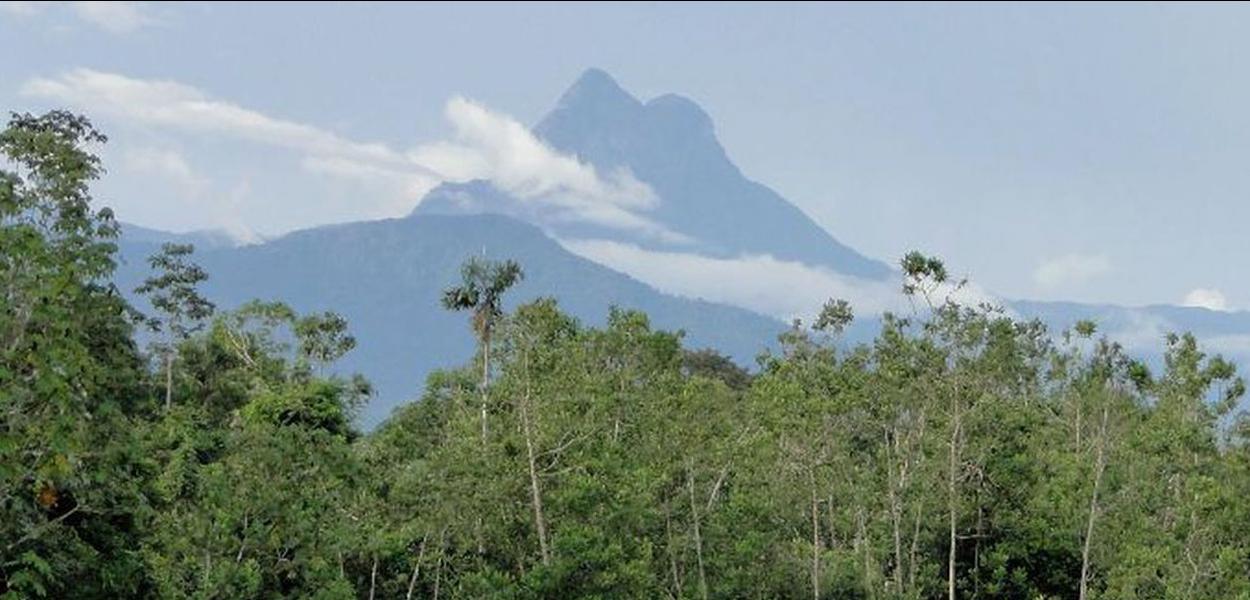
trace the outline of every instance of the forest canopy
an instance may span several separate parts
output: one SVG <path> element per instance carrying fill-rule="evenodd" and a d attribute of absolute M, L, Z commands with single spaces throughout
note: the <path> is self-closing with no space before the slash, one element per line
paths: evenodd
<path fill-rule="evenodd" d="M 371 433 L 358 430 L 353 417 L 371 393 L 368 381 L 331 368 L 356 342 L 344 317 L 332 312 L 302 315 L 274 299 L 220 308 L 201 295 L 199 285 L 208 278 L 189 245 L 167 245 L 149 261 L 153 275 L 139 288 L 153 312 L 141 316 L 113 283 L 118 227 L 110 210 L 93 206 L 89 188 L 103 169 L 93 150 L 107 140 L 83 116 L 59 112 L 12 115 L 0 143 L 0 598 L 1250 598 L 1250 430 L 1236 407 L 1246 388 L 1231 363 L 1206 353 L 1191 334 L 1168 335 L 1163 367 L 1153 372 L 1087 321 L 1056 332 L 988 305 L 966 306 L 949 300 L 946 266 L 938 258 L 911 252 L 899 263 L 914 312 L 885 315 L 873 341 L 853 346 L 840 337 L 854 317 L 850 304 L 832 298 L 810 324 L 795 322 L 749 370 L 708 349 L 686 349 L 681 333 L 656 330 L 640 312 L 613 308 L 602 327 L 585 326 L 549 297 L 504 310 L 507 290 L 524 276 L 524 265 L 473 257 L 441 299 L 446 309 L 463 312 L 480 349 L 468 365 L 432 374 L 417 397 Z"/>

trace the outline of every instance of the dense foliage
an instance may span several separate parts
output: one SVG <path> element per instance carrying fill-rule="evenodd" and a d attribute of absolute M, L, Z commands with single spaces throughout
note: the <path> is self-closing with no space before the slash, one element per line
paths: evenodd
<path fill-rule="evenodd" d="M 967 307 L 947 301 L 946 268 L 934 258 L 912 253 L 901 262 L 914 313 L 887 316 L 873 343 L 849 348 L 838 337 L 852 317 L 849 304 L 831 300 L 809 328 L 796 322 L 751 374 L 714 352 L 685 350 L 680 334 L 654 330 L 643 313 L 613 309 L 603 328 L 584 327 L 547 298 L 505 313 L 501 298 L 522 273 L 518 265 L 473 259 L 444 299 L 448 309 L 466 310 L 482 348 L 472 364 L 431 376 L 422 395 L 366 436 L 353 427 L 353 413 L 371 392 L 363 379 L 326 375 L 326 367 L 356 344 L 338 314 L 298 315 L 283 303 L 259 301 L 217 313 L 195 288 L 205 278 L 188 247 L 168 246 L 151 263 L 156 272 L 143 288 L 161 315 L 138 316 L 111 284 L 116 227 L 108 211 L 91 212 L 88 185 L 101 169 L 90 148 L 105 140 L 84 118 L 58 111 L 43 116 L 15 115 L 0 138 L 5 168 L 0 177 L 0 598 L 940 598 L 1250 598 L 1250 448 L 1236 406 L 1245 389 L 1230 363 L 1203 353 L 1191 335 L 1168 336 L 1164 369 L 1153 374 L 1086 322 L 1056 334 L 987 306 Z M 139 324 L 164 332 L 148 351 L 134 340 Z"/>

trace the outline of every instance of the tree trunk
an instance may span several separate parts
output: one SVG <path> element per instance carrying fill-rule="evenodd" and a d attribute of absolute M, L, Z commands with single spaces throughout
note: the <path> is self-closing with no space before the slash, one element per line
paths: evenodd
<path fill-rule="evenodd" d="M 949 540 L 948 559 L 948 600 L 956 600 L 956 563 L 957 541 L 956 533 L 957 487 L 958 449 L 960 430 L 961 425 L 956 402 L 953 398 L 952 424 L 951 437 L 949 443 L 948 489 Z"/>
<path fill-rule="evenodd" d="M 488 326 L 484 331 L 483 335 L 482 348 L 483 358 L 482 365 L 481 400 L 480 411 L 482 444 L 484 449 L 487 439 L 487 419 L 488 389 L 490 368 L 490 357 L 491 335 Z"/>
<path fill-rule="evenodd" d="M 918 545 L 920 533 L 922 511 L 918 505 L 914 509 L 913 535 L 910 544 L 908 574 L 908 592 L 914 594 L 916 589 L 916 581 L 918 566 Z"/>
<path fill-rule="evenodd" d="M 809 475 L 811 490 L 811 511 L 812 533 L 812 573 L 811 577 L 813 600 L 819 600 L 820 596 L 819 590 L 820 550 L 820 544 L 818 510 L 818 502 L 814 475 Z"/>
<path fill-rule="evenodd" d="M 868 533 L 864 506 L 858 506 L 855 512 L 855 532 L 852 544 L 852 554 L 861 557 L 861 565 L 864 569 L 863 578 L 861 582 L 865 597 L 875 597 L 872 587 L 872 581 L 868 559 L 871 543 Z"/>
<path fill-rule="evenodd" d="M 433 591 L 433 599 L 435 600 L 439 599 L 441 579 L 441 573 L 443 561 L 443 557 L 440 550 L 440 555 L 437 562 L 436 569 L 436 574 Z"/>
<path fill-rule="evenodd" d="M 694 538 L 696 549 L 696 555 L 699 579 L 700 593 L 703 600 L 707 600 L 708 596 L 708 588 L 706 578 L 703 554 L 700 524 L 700 518 L 698 513 L 694 487 L 693 471 L 688 463 L 687 472 L 688 494 L 689 498 Z"/>
<path fill-rule="evenodd" d="M 1108 408 L 1104 406 L 1100 428 L 1100 436 L 1096 458 L 1093 486 L 1082 553 L 1082 562 L 1079 592 L 1079 600 L 1085 600 L 1087 596 L 1088 573 L 1090 558 L 1092 535 L 1098 510 L 1098 499 L 1102 477 L 1105 469 L 1105 456 L 1106 434 L 1108 415 Z"/>
<path fill-rule="evenodd" d="M 407 589 L 406 600 L 411 600 L 413 595 L 416 583 L 419 577 L 420 569 L 423 559 L 425 551 L 425 547 L 428 536 L 428 530 L 423 536 L 422 540 L 419 546 L 419 551 L 416 563 Z"/>
<path fill-rule="evenodd" d="M 542 564 L 547 567 L 550 563 L 546 525 L 544 515 L 541 490 L 536 464 L 536 456 L 529 413 L 529 390 L 527 389 L 520 408 L 523 429 L 526 445 L 532 506 L 539 541 Z"/>
<path fill-rule="evenodd" d="M 433 596 L 434 600 L 438 599 L 440 591 L 441 577 L 442 567 L 444 559 L 444 543 L 446 528 L 446 526 L 440 533 L 438 548 L 438 559 L 436 565 L 436 572 L 433 591 Z"/>
<path fill-rule="evenodd" d="M 675 545 L 672 534 L 672 526 L 671 521 L 670 508 L 666 508 L 666 534 L 671 574 L 673 585 L 671 596 L 679 599 L 682 595 L 683 582 L 679 573 L 675 551 Z"/>
<path fill-rule="evenodd" d="M 375 555 L 372 562 L 370 581 L 369 600 L 374 600 L 375 598 L 377 569 L 378 565 L 378 559 Z"/>
<path fill-rule="evenodd" d="M 165 396 L 165 409 L 167 413 L 170 409 L 172 404 L 172 375 L 173 353 L 172 349 L 167 351 L 165 359 L 165 373 L 166 377 Z"/>
<path fill-rule="evenodd" d="M 490 372 L 490 357 L 491 335 L 489 322 L 483 327 L 482 340 L 482 380 L 480 386 L 480 417 L 482 453 L 484 460 L 488 440 L 487 413 L 489 376 Z M 482 517 L 478 515 L 475 526 L 477 541 L 477 555 L 480 564 L 485 553 L 485 548 Z"/>
<path fill-rule="evenodd" d="M 892 444 L 888 432 L 882 431 L 886 438 L 886 446 L 893 449 L 889 454 L 889 462 L 887 466 L 887 475 L 888 497 L 891 515 L 895 563 L 893 571 L 893 579 L 896 590 L 902 590 L 902 554 L 901 531 L 901 508 L 896 487 L 896 480 L 902 477 L 895 477 L 895 464 L 898 446 L 898 434 L 897 427 L 894 427 L 894 440 Z"/>

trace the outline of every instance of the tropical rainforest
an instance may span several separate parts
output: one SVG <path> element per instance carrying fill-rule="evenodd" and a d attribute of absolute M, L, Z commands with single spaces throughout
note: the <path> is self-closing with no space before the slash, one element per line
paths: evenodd
<path fill-rule="evenodd" d="M 463 313 L 480 349 L 470 364 L 433 374 L 412 401 L 371 432 L 358 429 L 354 416 L 371 395 L 368 381 L 336 371 L 333 363 L 356 345 L 348 323 L 334 312 L 298 314 L 279 299 L 262 299 L 237 307 L 215 307 L 196 287 L 213 275 L 196 265 L 193 247 L 170 243 L 150 259 L 151 275 L 138 290 L 152 306 L 142 315 L 113 283 L 118 226 L 110 210 L 94 206 L 89 188 L 104 168 L 94 151 L 106 139 L 85 117 L 58 111 L 13 115 L 0 139 L 0 598 L 1214 598 L 1250 598 L 1250 429 L 1237 409 L 1245 388 L 1232 365 L 1183 332 L 1166 337 L 1164 365 L 1149 368 L 1085 320 L 1059 332 L 991 306 L 953 302 L 946 266 L 934 257 L 910 252 L 899 264 L 911 312 L 885 315 L 873 341 L 852 346 L 840 335 L 855 316 L 847 302 L 831 299 L 810 323 L 797 322 L 748 370 L 712 350 L 684 348 L 681 332 L 655 330 L 643 313 L 612 308 L 603 327 L 588 327 L 562 312 L 557 297 L 506 308 L 507 291 L 524 276 L 524 264 L 467 256 L 461 283 L 444 291 L 443 307 Z"/>

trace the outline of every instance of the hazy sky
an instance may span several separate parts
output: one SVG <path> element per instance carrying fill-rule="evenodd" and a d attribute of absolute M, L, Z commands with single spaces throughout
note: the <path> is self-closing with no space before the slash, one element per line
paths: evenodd
<path fill-rule="evenodd" d="M 4 2 L 0 4 L 0 108 L 35 111 L 68 104 L 94 117 L 113 140 L 104 151 L 110 173 L 99 194 L 125 221 L 177 230 L 216 227 L 268 235 L 312 224 L 406 213 L 429 181 L 408 159 L 449 139 L 470 138 L 480 123 L 450 108 L 452 97 L 472 98 L 499 127 L 536 122 L 585 67 L 600 66 L 642 99 L 672 91 L 692 98 L 708 111 L 731 158 L 752 178 L 778 190 L 847 244 L 890 263 L 911 247 L 933 252 L 995 293 L 1010 297 L 1139 304 L 1192 302 L 1250 309 L 1250 236 L 1250 6 L 1246 5 L 615 5 L 418 5 L 40 4 Z"/>

